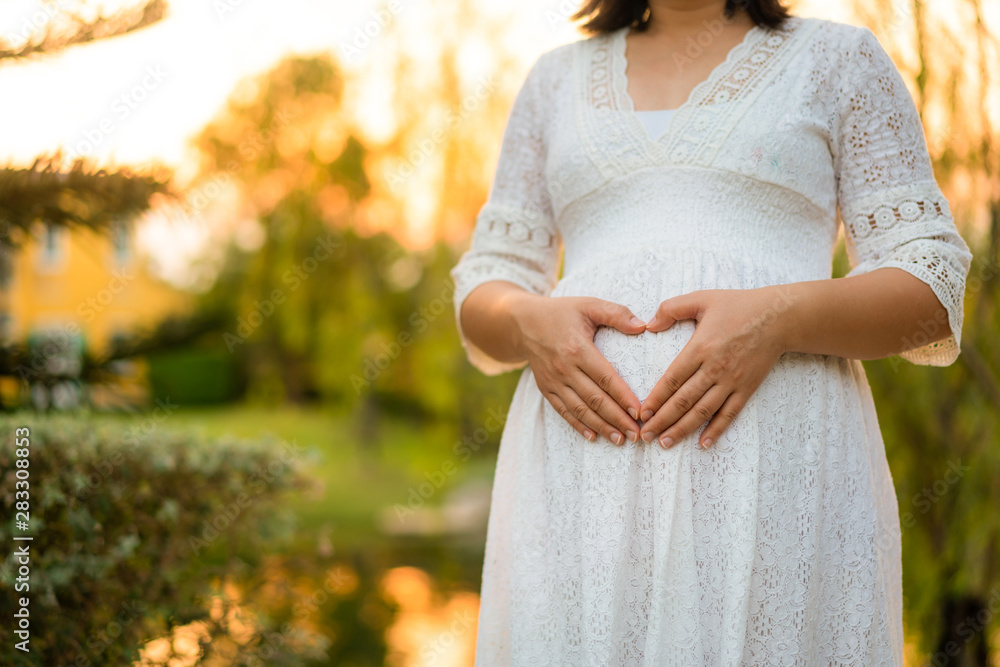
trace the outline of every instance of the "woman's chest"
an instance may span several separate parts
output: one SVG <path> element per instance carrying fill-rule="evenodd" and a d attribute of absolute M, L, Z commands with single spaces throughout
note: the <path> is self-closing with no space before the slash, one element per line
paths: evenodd
<path fill-rule="evenodd" d="M 662 170 L 666 179 L 678 169 L 729 171 L 734 176 L 762 180 L 801 193 L 823 207 L 834 206 L 833 164 L 829 146 L 828 109 L 814 83 L 815 74 L 797 62 L 817 25 L 806 21 L 781 34 L 754 33 L 689 94 L 688 99 L 676 110 L 662 135 L 650 137 L 627 92 L 624 34 L 617 33 L 581 42 L 572 59 L 572 70 L 550 118 L 545 173 L 556 217 L 568 204 L 616 181 L 647 170 Z"/>

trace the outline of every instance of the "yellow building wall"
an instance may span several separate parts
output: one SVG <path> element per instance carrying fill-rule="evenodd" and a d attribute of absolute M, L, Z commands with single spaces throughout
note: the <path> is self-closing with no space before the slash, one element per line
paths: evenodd
<path fill-rule="evenodd" d="M 7 287 L 3 306 L 8 318 L 4 333 L 6 338 L 17 341 L 40 329 L 64 328 L 70 323 L 78 324 L 90 351 L 99 355 L 106 350 L 114 335 L 132 333 L 151 327 L 170 314 L 188 312 L 193 305 L 191 296 L 151 276 L 146 268 L 146 261 L 136 250 L 134 239 L 130 234 L 125 234 L 117 252 L 113 238 L 84 229 L 45 232 L 35 236 L 15 253 L 11 280 Z"/>

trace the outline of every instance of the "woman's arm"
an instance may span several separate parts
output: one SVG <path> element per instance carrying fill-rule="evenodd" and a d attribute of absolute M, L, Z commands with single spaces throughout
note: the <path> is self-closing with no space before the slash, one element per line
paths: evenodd
<path fill-rule="evenodd" d="M 900 73 L 871 30 L 858 27 L 842 67 L 838 67 L 839 84 L 831 106 L 830 145 L 836 179 L 836 190 L 851 269 L 845 278 L 798 283 L 784 287 L 797 305 L 788 311 L 785 323 L 788 350 L 873 360 L 895 354 L 915 364 L 948 365 L 959 355 L 966 279 L 973 257 L 956 227 L 947 202 L 936 182 L 919 114 Z"/>
<path fill-rule="evenodd" d="M 489 281 L 477 287 L 466 297 L 459 314 L 461 328 L 468 340 L 495 360 L 505 363 L 516 364 L 526 362 L 526 358 L 519 350 L 517 339 L 517 329 L 511 311 L 511 301 L 516 301 L 518 297 L 532 294 L 518 285 L 505 281 Z"/>
<path fill-rule="evenodd" d="M 947 311 L 927 284 L 904 270 L 888 266 L 863 274 L 834 279 L 801 282 L 765 288 L 773 293 L 780 304 L 785 302 L 777 292 L 783 292 L 792 305 L 781 316 L 782 347 L 787 351 L 840 356 L 858 359 L 880 359 L 952 337 Z"/>

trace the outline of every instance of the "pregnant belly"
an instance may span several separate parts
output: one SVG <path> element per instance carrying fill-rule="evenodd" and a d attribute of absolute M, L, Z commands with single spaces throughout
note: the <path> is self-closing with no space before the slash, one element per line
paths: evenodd
<path fill-rule="evenodd" d="M 655 314 L 661 302 L 672 297 L 706 289 L 752 289 L 764 286 L 792 282 L 800 278 L 787 272 L 740 255 L 685 246 L 665 248 L 643 248 L 609 257 L 583 266 L 568 262 L 574 268 L 558 282 L 551 297 L 593 297 L 626 306 L 640 319 L 647 321 Z M 628 335 L 609 327 L 598 328 L 594 345 L 612 364 L 640 400 L 644 398 L 691 338 L 696 328 L 695 320 L 681 320 L 664 332 Z"/>
<path fill-rule="evenodd" d="M 694 320 L 684 320 L 677 322 L 666 331 L 655 333 L 646 332 L 638 335 L 625 334 L 610 327 L 600 327 L 595 335 L 594 342 L 599 352 L 609 361 L 616 371 L 641 401 L 649 394 L 653 387 L 690 339 L 696 329 Z"/>
<path fill-rule="evenodd" d="M 784 268 L 734 252 L 686 245 L 665 247 L 640 247 L 635 250 L 608 256 L 600 260 L 581 264 L 567 247 L 566 265 L 570 269 L 556 286 L 551 297 L 593 297 L 623 305 L 643 321 L 648 321 L 656 312 L 661 302 L 672 297 L 706 289 L 750 289 L 811 278 L 809 267 L 792 265 Z M 642 400 L 691 338 L 697 325 L 693 320 L 681 320 L 664 332 L 628 335 L 607 327 L 599 328 L 594 343 Z"/>
<path fill-rule="evenodd" d="M 567 275 L 557 284 L 550 296 L 557 297 L 591 297 L 626 306 L 631 312 L 645 322 L 654 316 L 662 300 L 703 289 L 744 289 L 757 286 L 757 278 L 746 267 L 710 256 L 694 256 L 681 252 L 663 256 L 640 250 L 634 255 L 618 256 Z M 676 321 L 668 330 L 656 333 L 646 332 L 637 335 L 625 334 L 611 327 L 602 326 L 597 331 L 593 342 L 641 401 L 644 398 L 691 338 L 696 328 L 695 320 Z"/>

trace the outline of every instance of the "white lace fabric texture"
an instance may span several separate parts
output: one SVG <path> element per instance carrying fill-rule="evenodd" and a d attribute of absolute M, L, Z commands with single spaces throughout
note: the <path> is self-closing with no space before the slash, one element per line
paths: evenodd
<path fill-rule="evenodd" d="M 898 509 L 869 385 L 859 360 L 787 352 L 727 431 L 707 452 L 695 447 L 701 428 L 670 450 L 642 444 L 589 443 L 567 425 L 541 395 L 526 364 L 494 360 L 465 337 L 458 326 L 471 363 L 489 375 L 523 368 L 502 435 L 488 527 L 476 665 L 902 665 L 902 597 Z M 933 174 L 918 113 L 899 73 L 870 30 L 826 20 L 794 17 L 776 31 L 756 26 L 674 114 L 663 135 L 650 139 L 626 92 L 625 29 L 561 46 L 542 55 L 531 69 L 512 107 L 491 192 L 477 219 L 471 246 L 454 268 L 456 317 L 468 293 L 488 280 L 505 280 L 544 296 L 594 296 L 626 305 L 645 320 L 665 298 L 700 289 L 746 289 L 830 277 L 833 250 L 842 219 L 853 275 L 894 266 L 928 283 L 948 313 L 949 338 L 902 353 L 913 364 L 949 365 L 959 354 L 965 284 L 971 258 Z M 694 332 L 694 322 L 681 321 L 664 333 L 629 336 L 601 327 L 594 342 L 640 399 L 645 396 Z"/>

